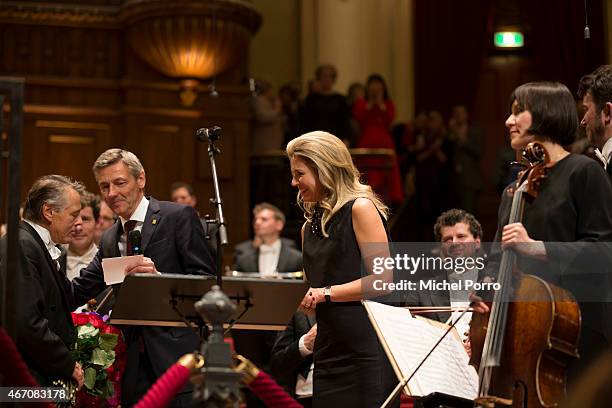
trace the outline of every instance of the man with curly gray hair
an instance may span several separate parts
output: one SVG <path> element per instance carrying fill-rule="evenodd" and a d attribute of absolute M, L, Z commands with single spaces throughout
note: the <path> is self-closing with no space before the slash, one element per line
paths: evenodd
<path fill-rule="evenodd" d="M 15 291 L 16 311 L 16 344 L 30 371 L 42 386 L 51 386 L 54 380 L 74 380 L 81 386 L 84 380 L 83 371 L 70 350 L 76 336 L 71 316 L 71 310 L 65 272 L 60 261 L 63 253 L 59 245 L 70 242 L 72 228 L 80 221 L 82 185 L 66 177 L 58 175 L 49 175 L 38 178 L 28 192 L 25 203 L 24 220 L 19 227 L 19 245 L 23 260 L 17 287 L 10 289 Z"/>

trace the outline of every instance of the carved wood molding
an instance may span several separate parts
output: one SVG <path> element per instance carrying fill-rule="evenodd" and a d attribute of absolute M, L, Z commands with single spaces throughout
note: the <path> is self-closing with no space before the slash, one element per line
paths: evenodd
<path fill-rule="evenodd" d="M 11 1 L 0 2 L 0 22 L 10 23 L 55 25 L 59 26 L 90 27 L 113 29 L 120 28 L 120 23 L 118 19 L 120 8 L 116 6 L 103 6 L 81 5 L 34 3 Z"/>

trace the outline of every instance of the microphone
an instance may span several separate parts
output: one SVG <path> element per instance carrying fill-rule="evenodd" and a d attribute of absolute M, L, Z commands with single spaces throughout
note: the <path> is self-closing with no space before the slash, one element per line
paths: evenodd
<path fill-rule="evenodd" d="M 213 126 L 211 127 L 207 127 L 201 128 L 196 131 L 196 138 L 201 142 L 214 142 L 219 139 L 223 131 L 221 127 L 217 126 Z"/>
<path fill-rule="evenodd" d="M 128 237 L 127 238 L 130 245 L 132 249 L 133 255 L 140 255 L 142 254 L 141 245 L 141 232 L 138 230 L 133 230 L 128 233 Z"/>

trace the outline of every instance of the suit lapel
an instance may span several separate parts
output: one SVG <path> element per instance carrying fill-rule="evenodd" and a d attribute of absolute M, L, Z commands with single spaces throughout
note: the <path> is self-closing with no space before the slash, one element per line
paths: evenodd
<path fill-rule="evenodd" d="M 121 222 L 117 220 L 102 237 L 100 246 L 102 249 L 102 258 L 115 257 L 121 256 L 118 245 L 122 231 Z"/>
<path fill-rule="evenodd" d="M 253 251 L 248 254 L 247 263 L 246 261 L 247 271 L 250 272 L 261 272 L 259 269 L 259 248 L 253 248 Z"/>
<path fill-rule="evenodd" d="M 21 227 L 25 232 L 30 234 L 39 245 L 44 255 L 47 265 L 59 291 L 64 308 L 64 310 L 68 313 L 69 321 L 72 322 L 70 314 L 71 309 L 68 300 L 68 294 L 66 289 L 67 281 L 66 273 L 64 269 L 58 269 L 56 263 L 51 256 L 40 236 L 33 227 L 31 227 L 28 223 L 22 222 Z"/>
<path fill-rule="evenodd" d="M 146 215 L 143 225 L 141 233 L 142 241 L 142 252 L 144 253 L 149 242 L 154 234 L 159 223 L 161 219 L 160 209 L 159 202 L 155 199 L 149 196 L 149 204 Z"/>
<path fill-rule="evenodd" d="M 450 306 L 450 294 L 448 290 L 436 290 L 432 291 L 425 291 L 430 298 L 431 304 L 434 306 Z M 438 321 L 444 322 L 450 317 L 450 313 L 446 312 L 437 313 Z M 445 272 L 437 275 L 436 278 L 439 279 L 445 279 L 446 274 Z"/>
<path fill-rule="evenodd" d="M 288 270 L 288 264 L 287 266 L 288 260 L 287 251 L 285 250 L 285 246 L 283 242 L 281 240 L 281 245 L 278 263 L 276 268 L 278 272 L 287 272 Z"/>

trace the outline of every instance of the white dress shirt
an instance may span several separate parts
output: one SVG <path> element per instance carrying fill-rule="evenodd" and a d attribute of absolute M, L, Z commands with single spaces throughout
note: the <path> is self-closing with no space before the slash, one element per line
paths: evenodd
<path fill-rule="evenodd" d="M 67 267 L 66 274 L 69 280 L 71 281 L 76 277 L 80 275 L 80 270 L 88 266 L 91 261 L 95 256 L 98 250 L 98 248 L 96 244 L 92 242 L 90 247 L 83 255 L 79 255 L 71 251 L 70 250 L 68 245 L 64 246 L 67 250 Z"/>
<path fill-rule="evenodd" d="M 262 244 L 259 247 L 259 256 L 258 263 L 259 271 L 262 276 L 273 276 L 278 274 L 277 269 L 280 255 L 281 247 L 281 241 L 282 240 L 278 239 L 270 245 Z"/>
<path fill-rule="evenodd" d="M 58 270 L 60 269 L 59 261 L 58 260 L 62 254 L 61 250 L 57 246 L 57 244 L 52 241 L 49 231 L 44 227 L 28 220 L 23 220 L 27 223 L 35 230 L 40 237 L 44 244 L 51 257 L 55 263 Z"/>
<path fill-rule="evenodd" d="M 450 303 L 453 310 L 456 308 L 459 309 L 467 308 L 470 303 L 468 290 L 450 290 Z M 448 274 L 449 283 L 453 283 L 461 281 L 463 287 L 465 287 L 465 281 L 471 281 L 476 282 L 478 278 L 478 269 L 473 269 L 460 273 L 453 272 Z M 469 333 L 472 312 L 467 312 L 455 325 L 458 333 L 463 341 L 467 340 Z M 462 311 L 453 311 L 447 323 L 450 324 L 457 319 L 461 315 Z"/>
<path fill-rule="evenodd" d="M 603 162 L 604 165 L 604 169 L 607 169 L 608 164 L 610 160 L 610 157 L 612 153 L 612 138 L 611 138 L 606 141 L 600 153 L 599 149 L 595 149 L 595 153 L 598 159 Z"/>
<path fill-rule="evenodd" d="M 125 223 L 130 220 L 136 221 L 136 225 L 134 230 L 142 231 L 142 229 L 147 212 L 149 204 L 149 200 L 143 196 L 139 204 L 129 220 L 119 217 L 123 229 L 125 232 Z M 124 232 L 121 236 L 118 244 L 119 250 L 122 256 L 126 256 L 127 246 L 127 236 Z"/>
<path fill-rule="evenodd" d="M 298 374 L 297 379 L 295 391 L 297 399 L 301 398 L 312 397 L 313 391 L 313 372 L 314 364 L 311 364 L 309 370 L 307 377 L 305 378 L 300 374 Z M 306 335 L 303 335 L 298 342 L 298 346 L 300 354 L 304 357 L 306 357 L 314 352 L 306 348 L 304 339 Z"/>

